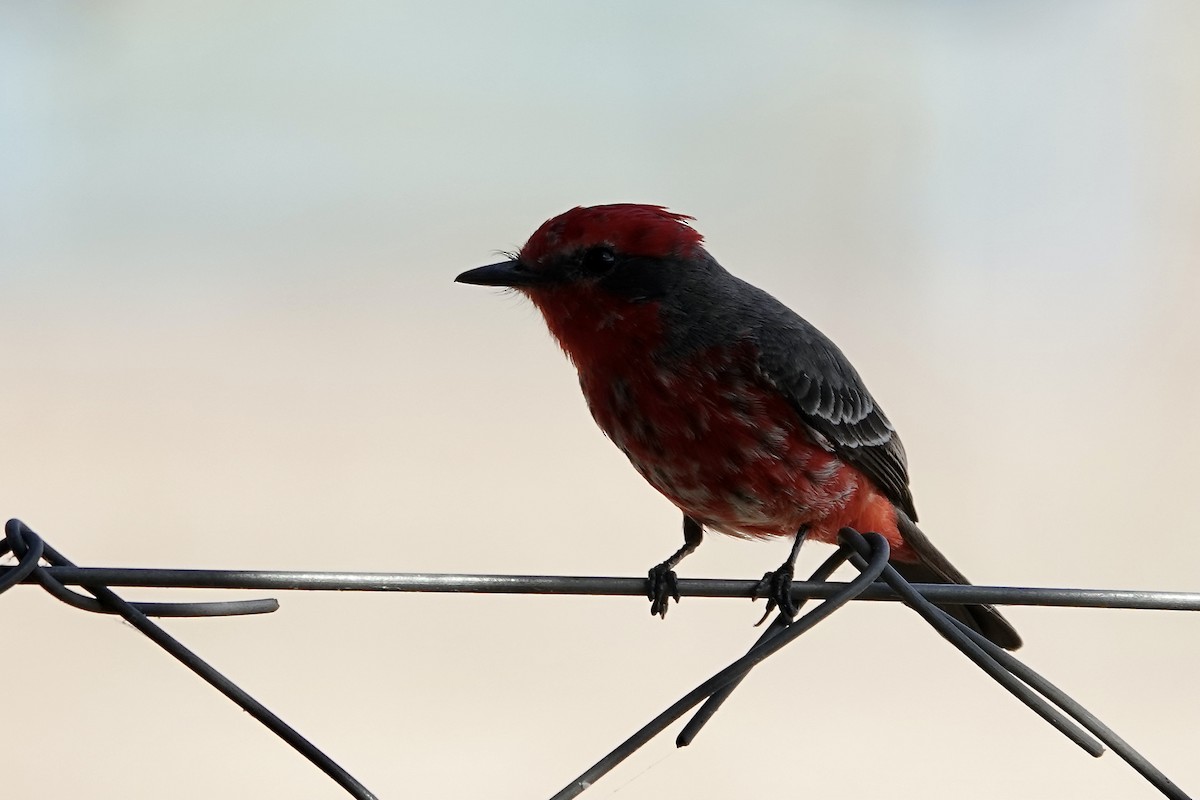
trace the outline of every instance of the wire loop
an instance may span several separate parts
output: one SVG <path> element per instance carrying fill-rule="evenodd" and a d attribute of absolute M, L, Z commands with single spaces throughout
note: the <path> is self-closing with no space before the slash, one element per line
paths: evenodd
<path fill-rule="evenodd" d="M 323 752 L 226 677 L 151 621 L 145 608 L 170 609 L 193 612 L 173 616 L 225 616 L 231 613 L 260 613 L 277 609 L 279 604 L 274 600 L 227 603 L 138 604 L 126 602 L 104 585 L 88 584 L 83 587 L 95 596 L 90 599 L 68 589 L 38 566 L 37 555 L 56 565 L 74 567 L 71 562 L 55 550 L 19 520 L 11 519 L 5 525 L 6 539 L 0 542 L 0 554 L 10 550 L 22 560 L 15 571 L 27 570 L 52 595 L 75 607 L 119 615 L 150 639 L 243 709 L 322 770 L 357 800 L 377 800 L 376 796 Z M 11 573 L 0 580 L 0 592 L 11 584 Z M 253 607 L 255 603 L 262 611 L 227 610 Z M 25 567 L 28 560 L 33 567 Z"/>
<path fill-rule="evenodd" d="M 1200 593 L 909 584 L 888 562 L 890 549 L 884 537 L 847 528 L 839 533 L 839 548 L 805 581 L 791 584 L 798 610 L 810 599 L 823 599 L 817 607 L 792 620 L 781 612 L 747 653 L 685 695 L 551 798 L 565 800 L 578 795 L 689 710 L 704 702 L 676 739 L 677 747 L 687 746 L 752 669 L 850 601 L 859 599 L 903 601 L 996 681 L 1089 754 L 1099 756 L 1107 745 L 1170 800 L 1189 800 L 1186 794 L 1131 746 L 1066 693 L 1008 653 L 938 608 L 937 604 L 980 603 L 1189 610 L 1200 610 Z M 192 603 L 128 603 L 111 591 L 110 585 L 167 587 L 505 593 L 641 595 L 645 593 L 646 579 L 543 576 L 461 575 L 97 568 L 78 568 L 17 519 L 7 521 L 0 557 L 12 551 L 19 563 L 0 568 L 0 594 L 20 583 L 36 583 L 65 603 L 93 613 L 118 614 L 316 765 L 357 800 L 376 800 L 374 795 L 319 749 L 228 679 L 152 622 L 148 616 L 221 616 L 270 612 L 279 608 L 276 600 Z M 726 597 L 753 597 L 758 581 L 679 580 L 681 594 Z M 860 573 L 848 583 L 828 582 L 829 576 L 848 560 Z M 68 589 L 66 584 L 78 585 L 92 596 Z"/>
<path fill-rule="evenodd" d="M 1188 796 L 1145 758 L 1077 702 L 1010 654 L 954 619 L 923 596 L 888 563 L 889 544 L 876 533 L 863 534 L 846 527 L 839 532 L 839 550 L 815 571 L 811 580 L 825 579 L 846 559 L 861 571 L 859 577 L 813 610 L 793 621 L 781 612 L 746 655 L 690 692 L 553 796 L 551 800 L 571 800 L 702 700 L 708 699 L 676 739 L 677 747 L 687 746 L 754 666 L 867 590 L 867 585 L 881 577 L 899 597 L 986 673 L 1086 752 L 1098 758 L 1105 748 L 1066 717 L 1072 718 L 1110 747 L 1170 800 L 1189 800 Z"/>
<path fill-rule="evenodd" d="M 13 519 L 6 523 L 4 540 L 0 541 L 0 555 L 10 551 L 20 559 L 20 563 L 6 574 L 0 574 L 0 593 L 14 585 L 31 577 L 53 596 L 71 606 L 91 613 L 112 614 L 118 613 L 91 597 L 69 589 L 45 567 L 39 567 L 39 561 L 44 558 L 53 567 L 76 567 L 19 520 Z M 182 603 L 135 602 L 130 604 L 146 616 L 167 617 L 195 617 L 228 616 L 270 613 L 279 609 L 278 601 L 271 599 L 260 600 Z M 88 584 L 79 584 L 86 589 L 91 590 Z"/>

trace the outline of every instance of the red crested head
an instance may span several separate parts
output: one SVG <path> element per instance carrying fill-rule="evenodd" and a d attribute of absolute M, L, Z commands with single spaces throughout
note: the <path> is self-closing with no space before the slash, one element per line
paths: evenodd
<path fill-rule="evenodd" d="M 672 212 L 661 206 L 625 203 L 586 207 L 576 207 L 545 222 L 536 230 L 519 253 L 519 260 L 529 268 L 535 269 L 549 260 L 597 246 L 606 246 L 623 255 L 655 258 L 686 257 L 703 242 L 703 237 L 687 223 L 692 217 Z"/>
<path fill-rule="evenodd" d="M 702 248 L 702 236 L 687 223 L 692 218 L 655 205 L 614 204 L 590 207 L 576 207 L 541 224 L 521 250 L 508 261 L 465 272 L 456 279 L 464 283 L 515 288 L 528 296 L 542 313 L 552 334 L 582 371 L 588 363 L 616 363 L 632 352 L 648 352 L 662 339 L 661 307 L 679 293 L 680 284 L 703 279 L 700 273 L 719 269 Z"/>

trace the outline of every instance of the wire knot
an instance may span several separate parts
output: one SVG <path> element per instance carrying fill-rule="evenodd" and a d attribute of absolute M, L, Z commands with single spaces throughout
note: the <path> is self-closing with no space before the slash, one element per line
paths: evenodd
<path fill-rule="evenodd" d="M 11 551 L 18 559 L 18 565 L 0 578 L 0 594 L 18 583 L 25 582 L 31 575 L 48 593 L 67 604 L 85 611 L 104 614 L 118 614 L 118 610 L 98 600 L 92 586 L 83 586 L 92 596 L 71 590 L 41 567 L 43 560 L 50 566 L 75 567 L 72 562 L 42 540 L 40 536 L 18 519 L 9 519 L 5 526 L 5 538 L 0 541 L 0 557 Z M 268 598 L 256 600 L 183 603 L 165 603 L 135 602 L 130 604 L 145 615 L 156 617 L 208 617 L 271 613 L 279 609 L 278 600 Z"/>

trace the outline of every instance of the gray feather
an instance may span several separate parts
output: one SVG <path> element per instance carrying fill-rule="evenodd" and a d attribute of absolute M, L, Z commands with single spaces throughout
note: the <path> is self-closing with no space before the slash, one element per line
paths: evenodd
<path fill-rule="evenodd" d="M 714 345 L 743 341 L 751 343 L 757 351 L 759 375 L 784 395 L 813 432 L 824 438 L 839 456 L 862 471 L 900 509 L 913 520 L 917 519 L 909 484 L 906 454 L 898 435 L 852 365 L 833 342 L 803 318 L 764 291 L 728 273 L 706 253 L 700 259 L 689 262 L 685 268 L 663 270 L 674 284 L 664 303 L 664 313 L 671 316 L 670 337 L 658 357 L 670 361 Z"/>

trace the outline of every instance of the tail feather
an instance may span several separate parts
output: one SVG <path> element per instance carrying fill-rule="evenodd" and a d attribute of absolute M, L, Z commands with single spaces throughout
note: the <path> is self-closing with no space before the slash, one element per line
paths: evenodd
<path fill-rule="evenodd" d="M 901 536 L 921 561 L 917 562 L 892 561 L 892 565 L 906 580 L 916 583 L 939 583 L 969 585 L 970 581 L 934 546 L 920 529 L 901 511 L 897 515 Z M 993 606 L 980 604 L 970 605 L 946 605 L 937 606 L 1005 650 L 1016 650 L 1022 646 L 1021 638 L 1012 626 Z"/>

